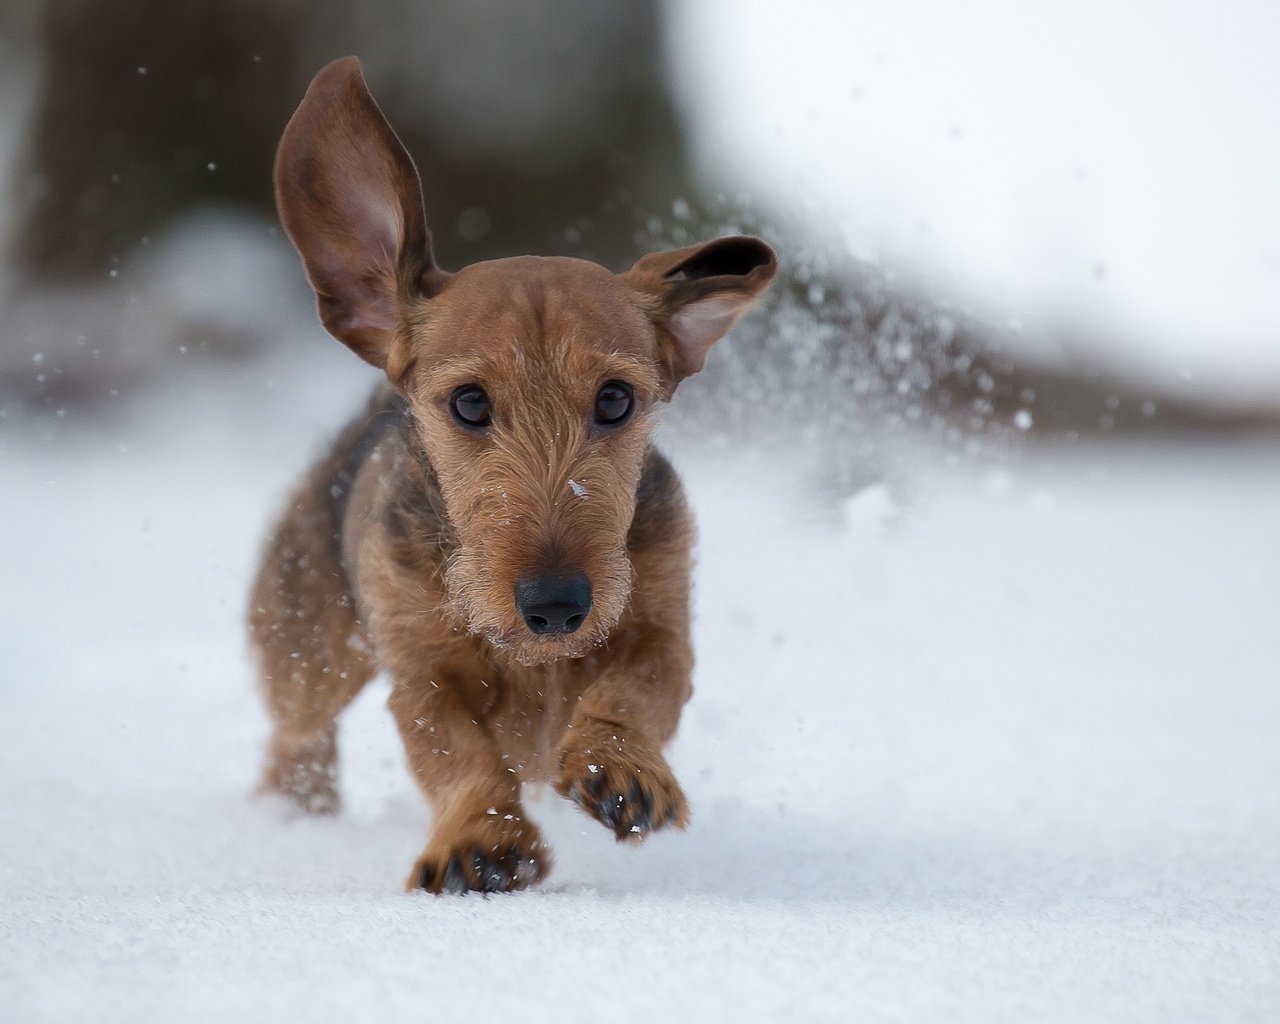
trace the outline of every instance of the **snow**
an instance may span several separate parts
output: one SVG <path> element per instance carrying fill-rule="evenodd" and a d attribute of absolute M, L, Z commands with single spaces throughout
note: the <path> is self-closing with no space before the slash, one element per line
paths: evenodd
<path fill-rule="evenodd" d="M 627 849 L 554 795 L 533 804 L 556 854 L 556 871 L 541 890 L 497 898 L 432 898 L 399 889 L 425 835 L 426 814 L 404 768 L 378 683 L 351 710 L 343 726 L 345 814 L 333 820 L 300 819 L 250 795 L 266 730 L 240 628 L 247 581 L 265 523 L 294 474 L 363 395 L 368 380 L 340 348 L 315 336 L 313 356 L 239 372 L 186 361 L 169 388 L 100 422 L 0 428 L 6 487 L 0 550 L 9 584 L 0 594 L 0 1010 L 6 1021 L 499 1020 L 649 1020 L 1274 1021 L 1280 1011 L 1280 698 L 1275 603 L 1280 463 L 1273 448 L 1096 449 L 944 471 L 924 452 L 887 481 L 833 504 L 771 452 L 710 444 L 673 421 L 667 438 L 700 516 L 696 691 L 670 756 L 695 808 L 691 830 Z"/>
<path fill-rule="evenodd" d="M 1190 377 L 1180 390 L 1239 401 L 1280 399 L 1280 172 L 1279 6 L 1254 0 L 1083 0 L 1065 5 L 1005 0 L 959 5 L 942 0 L 798 0 L 782 15 L 770 0 L 706 0 L 666 5 L 669 47 L 680 100 L 709 184 L 802 220 L 807 234 L 826 232 L 852 254 L 920 285 L 922 293 L 980 313 L 997 325 L 1025 323 L 1010 341 L 1042 359 L 1088 360 L 1144 379 Z"/>

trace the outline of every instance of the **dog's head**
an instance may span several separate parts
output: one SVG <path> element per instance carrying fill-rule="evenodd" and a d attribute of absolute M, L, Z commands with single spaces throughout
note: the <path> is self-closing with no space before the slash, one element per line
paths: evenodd
<path fill-rule="evenodd" d="M 451 275 L 435 264 L 417 170 L 369 93 L 356 59 L 346 57 L 321 70 L 283 134 L 275 164 L 276 200 L 284 227 L 301 255 L 327 331 L 385 374 L 407 397 L 459 543 L 445 573 L 450 599 L 470 628 L 529 665 L 581 653 L 606 637 L 625 609 L 632 584 L 626 542 L 656 403 L 668 399 L 682 379 L 701 370 L 709 350 L 765 290 L 777 270 L 774 252 L 757 238 L 735 237 L 645 257 L 622 275 L 577 259 L 522 257 L 479 263 Z"/>

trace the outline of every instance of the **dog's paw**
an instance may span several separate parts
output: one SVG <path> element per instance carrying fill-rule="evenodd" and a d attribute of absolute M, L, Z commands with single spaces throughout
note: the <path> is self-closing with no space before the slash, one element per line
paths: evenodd
<path fill-rule="evenodd" d="M 619 841 L 641 841 L 652 832 L 665 827 L 685 828 L 689 815 L 686 798 L 664 758 L 640 745 L 620 739 L 614 731 L 607 727 L 590 739 L 579 735 L 575 746 L 562 749 L 560 774 L 555 784 L 556 792 L 574 802 L 613 833 Z"/>
<path fill-rule="evenodd" d="M 331 739 L 323 737 L 311 743 L 288 745 L 279 739 L 274 743 L 257 792 L 261 794 L 276 793 L 289 800 L 298 809 L 308 814 L 335 815 L 341 810 L 341 800 L 337 785 L 337 767 L 335 749 Z"/>
<path fill-rule="evenodd" d="M 470 820 L 459 827 L 439 829 L 415 864 L 406 884 L 407 889 L 424 889 L 434 894 L 475 892 L 492 893 L 520 890 L 541 881 L 551 869 L 550 854 L 536 827 L 516 811 L 491 809 L 480 818 Z"/>

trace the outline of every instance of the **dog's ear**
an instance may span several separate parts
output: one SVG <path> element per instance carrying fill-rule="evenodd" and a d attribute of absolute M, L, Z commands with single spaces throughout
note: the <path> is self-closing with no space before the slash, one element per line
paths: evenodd
<path fill-rule="evenodd" d="M 620 278 L 647 298 L 648 311 L 659 330 L 666 393 L 669 397 L 681 380 L 702 370 L 709 350 L 765 291 L 777 272 L 777 257 L 771 248 L 758 238 L 747 236 L 726 237 L 697 246 L 646 255 Z"/>
<path fill-rule="evenodd" d="M 435 265 L 417 168 L 369 93 L 357 58 L 348 57 L 330 63 L 317 74 L 284 131 L 274 162 L 275 199 L 284 228 L 301 256 L 318 301 L 320 320 L 332 335 L 395 380 L 403 373 L 408 356 L 396 343 L 402 304 L 437 292 L 448 276 Z"/>

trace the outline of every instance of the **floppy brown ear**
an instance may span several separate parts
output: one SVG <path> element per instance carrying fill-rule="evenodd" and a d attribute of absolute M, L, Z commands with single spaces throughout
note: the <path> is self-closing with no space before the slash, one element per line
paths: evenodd
<path fill-rule="evenodd" d="M 348 57 L 330 63 L 316 75 L 283 134 L 275 159 L 274 180 L 277 206 L 284 228 L 301 256 L 309 280 L 317 296 L 320 319 L 328 331 L 371 364 L 385 369 L 394 380 L 403 371 L 406 353 L 392 351 L 404 301 L 437 291 L 447 277 L 434 262 L 419 178 L 414 164 L 371 96 L 356 58 Z"/>
<path fill-rule="evenodd" d="M 702 370 L 709 350 L 757 300 L 767 288 L 777 272 L 777 257 L 771 248 L 757 237 L 733 236 L 686 248 L 650 254 L 642 258 L 621 278 L 647 297 L 651 317 L 659 329 L 666 389 L 668 397 L 682 379 Z"/>

